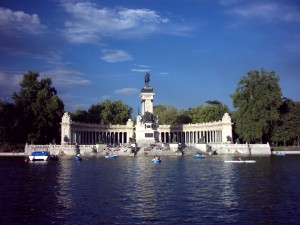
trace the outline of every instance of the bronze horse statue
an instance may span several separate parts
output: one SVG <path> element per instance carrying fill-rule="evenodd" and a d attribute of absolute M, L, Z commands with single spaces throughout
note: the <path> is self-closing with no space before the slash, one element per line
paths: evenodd
<path fill-rule="evenodd" d="M 148 86 L 150 81 L 150 74 L 148 71 L 145 75 L 145 86 Z"/>

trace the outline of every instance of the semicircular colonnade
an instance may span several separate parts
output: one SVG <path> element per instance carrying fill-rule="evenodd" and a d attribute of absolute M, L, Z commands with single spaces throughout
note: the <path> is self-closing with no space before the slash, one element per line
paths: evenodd
<path fill-rule="evenodd" d="M 130 118 L 126 124 L 127 125 L 106 125 L 83 123 L 75 122 L 71 121 L 69 113 L 65 113 L 62 119 L 61 128 L 61 142 L 62 144 L 67 142 L 81 145 L 86 144 L 93 144 L 102 143 L 110 145 L 122 144 L 129 143 L 134 134 L 135 131 L 133 123 Z M 191 145 L 202 142 L 203 143 L 224 143 L 228 141 L 228 137 L 232 139 L 232 125 L 230 116 L 226 112 L 221 120 L 213 122 L 177 125 L 159 125 L 157 130 L 159 139 L 154 141 L 166 143 L 180 143 L 184 145 Z"/>

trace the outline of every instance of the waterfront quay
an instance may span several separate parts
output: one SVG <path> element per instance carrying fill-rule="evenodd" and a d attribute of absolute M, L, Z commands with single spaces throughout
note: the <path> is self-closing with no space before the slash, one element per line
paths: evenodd
<path fill-rule="evenodd" d="M 271 148 L 269 144 L 234 144 L 230 143 L 210 144 L 204 144 L 184 145 L 177 143 L 163 143 L 160 142 L 156 143 L 151 143 L 139 146 L 138 144 L 126 144 L 114 146 L 107 146 L 106 144 L 86 145 L 65 145 L 67 144 L 59 145 L 25 145 L 25 155 L 29 155 L 35 151 L 49 151 L 50 154 L 57 155 L 69 155 L 71 156 L 79 154 L 86 155 L 98 155 L 117 154 L 120 156 L 135 156 L 158 155 L 167 155 L 174 156 L 191 155 L 200 152 L 207 155 L 271 155 Z"/>

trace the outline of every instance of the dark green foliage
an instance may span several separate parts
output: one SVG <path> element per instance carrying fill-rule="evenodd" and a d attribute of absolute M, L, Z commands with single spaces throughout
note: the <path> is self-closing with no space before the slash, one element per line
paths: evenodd
<path fill-rule="evenodd" d="M 131 116 L 132 112 L 132 108 L 128 106 L 123 104 L 122 101 L 119 100 L 112 102 L 109 100 L 105 100 L 104 102 L 96 104 L 91 106 L 88 111 L 80 110 L 78 110 L 73 113 L 71 113 L 71 119 L 74 121 L 78 122 L 102 124 L 106 125 L 111 124 L 126 124 L 126 123 Z"/>
<path fill-rule="evenodd" d="M 229 112 L 229 108 L 225 105 L 218 101 L 214 100 L 215 101 L 207 101 L 207 104 L 198 106 L 194 108 L 190 108 L 187 112 L 182 109 L 177 110 L 174 106 L 170 106 L 160 105 L 154 107 L 154 114 L 159 116 L 159 124 L 168 124 L 173 125 L 178 124 L 199 123 L 222 120 L 224 113 Z"/>
<path fill-rule="evenodd" d="M 73 122 L 74 121 L 84 123 L 89 123 L 89 121 L 88 112 L 84 110 L 76 110 L 75 112 L 71 113 L 70 112 L 70 116 Z"/>
<path fill-rule="evenodd" d="M 282 103 L 282 95 L 279 83 L 279 77 L 275 75 L 275 71 L 267 72 L 263 69 L 260 71 L 249 71 L 246 76 L 243 76 L 239 82 L 235 93 L 231 95 L 233 101 L 233 105 L 237 110 L 234 116 L 235 127 L 239 138 L 250 143 L 262 142 L 263 143 L 270 141 L 271 134 L 274 127 L 279 119 L 280 114 L 279 109 Z"/>
<path fill-rule="evenodd" d="M 17 126 L 16 125 L 18 124 L 15 124 L 16 112 L 14 105 L 14 104 L 7 102 L 4 100 L 0 99 L 0 142 L 1 144 L 6 143 L 13 143 L 15 137 L 15 133 L 14 130 Z"/>
<path fill-rule="evenodd" d="M 25 74 L 21 83 L 20 84 L 21 88 L 19 93 L 14 93 L 13 96 L 17 113 L 14 123 L 18 124 L 18 130 L 15 141 L 21 142 L 38 143 L 50 143 L 54 140 L 59 140 L 60 121 L 64 110 L 64 103 L 58 98 L 57 93 L 54 87 L 52 87 L 52 82 L 50 78 L 40 79 L 42 80 L 38 82 L 39 74 L 35 72 L 30 71 Z"/>
<path fill-rule="evenodd" d="M 300 102 L 297 102 L 290 99 L 285 98 L 283 103 L 281 107 L 280 108 L 280 118 L 273 131 L 271 139 L 274 144 L 277 145 L 298 145 L 299 147 L 300 127 Z"/>

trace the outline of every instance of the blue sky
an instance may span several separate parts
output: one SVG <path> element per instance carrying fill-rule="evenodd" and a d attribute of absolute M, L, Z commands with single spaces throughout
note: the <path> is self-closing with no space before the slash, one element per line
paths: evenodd
<path fill-rule="evenodd" d="M 97 1 L 47 0 L 0 0 L 0 97 L 11 99 L 11 94 L 19 89 L 19 82 L 28 70 L 39 72 L 42 77 L 51 77 L 59 96 L 65 104 L 65 110 L 73 112 L 77 109 L 88 109 L 91 105 L 108 99 L 112 101 L 119 100 L 133 108 L 135 117 L 140 105 L 139 94 L 144 85 L 144 76 L 147 71 L 151 73 L 150 84 L 155 91 L 154 105 L 164 104 L 186 109 L 203 104 L 208 100 L 218 100 L 233 110 L 230 94 L 234 93 L 240 78 L 249 71 L 264 68 L 268 71 L 274 70 L 281 79 L 280 84 L 284 97 L 299 101 L 300 67 L 300 4 L 298 0 L 273 1 L 265 0 L 147 0 L 126 1 L 110 0 Z"/>

